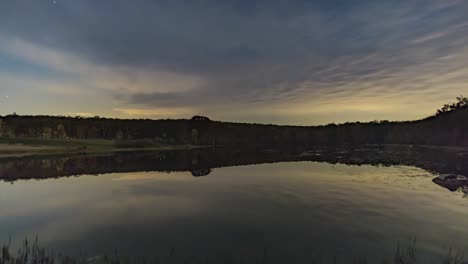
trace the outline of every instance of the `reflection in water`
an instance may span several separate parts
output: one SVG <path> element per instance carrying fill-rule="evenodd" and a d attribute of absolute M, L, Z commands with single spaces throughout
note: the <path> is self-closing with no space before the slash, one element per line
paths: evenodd
<path fill-rule="evenodd" d="M 433 179 L 433 182 L 441 186 L 446 188 L 451 191 L 460 191 L 464 193 L 464 197 L 466 197 L 468 193 L 468 177 L 461 175 L 456 175 L 450 174 L 448 175 L 441 175 Z"/>
<path fill-rule="evenodd" d="M 390 166 L 397 165 L 415 166 L 439 174 L 447 174 L 468 175 L 468 152 L 462 152 L 448 149 L 444 150 L 426 147 L 390 146 L 365 146 L 367 147 L 305 150 L 289 149 L 268 150 L 262 149 L 229 150 L 220 148 L 216 149 L 208 148 L 188 151 L 184 150 L 176 151 L 120 152 L 112 154 L 108 154 L 62 157 L 41 157 L 5 160 L 0 160 L 0 179 L 6 181 L 14 181 L 22 179 L 42 179 L 84 175 L 93 175 L 109 173 L 149 171 L 167 172 L 188 171 L 195 177 L 205 176 L 210 174 L 214 168 L 245 165 L 293 161 L 317 161 L 335 164 Z M 444 181 L 436 177 L 435 183 L 452 191 L 465 190 L 466 182 Z"/>
<path fill-rule="evenodd" d="M 447 252 L 449 246 L 464 249 L 468 238 L 466 200 L 460 198 L 459 194 L 446 191 L 430 181 L 438 174 L 466 175 L 466 156 L 454 152 L 426 149 L 386 147 L 373 147 L 369 149 L 297 151 L 263 151 L 233 152 L 207 149 L 188 152 L 146 152 L 60 158 L 45 158 L 6 160 L 0 163 L 1 176 L 6 182 L 0 183 L 0 240 L 6 241 L 11 237 L 16 240 L 37 235 L 45 245 L 66 253 L 87 255 L 112 254 L 115 250 L 124 255 L 165 255 L 174 247 L 180 254 L 204 256 L 229 252 L 241 255 L 255 255 L 267 248 L 270 256 L 284 263 L 302 263 L 315 258 L 335 256 L 339 259 L 366 256 L 371 260 L 381 261 L 394 253 L 397 241 L 412 236 L 417 237 L 421 263 L 437 263 Z M 261 163 L 273 163 L 253 166 L 235 166 Z M 281 162 L 276 161 L 316 161 L 312 162 Z M 375 165 L 400 165 L 396 166 L 369 166 L 364 164 Z M 62 177 L 82 174 L 82 177 Z M 190 177 L 199 176 L 210 173 L 208 177 Z M 102 174 L 98 178 L 89 174 Z M 39 178 L 43 180 L 17 180 Z"/>

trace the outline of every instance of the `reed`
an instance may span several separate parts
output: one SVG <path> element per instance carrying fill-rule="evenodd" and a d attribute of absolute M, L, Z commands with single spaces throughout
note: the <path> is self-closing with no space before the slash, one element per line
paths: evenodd
<path fill-rule="evenodd" d="M 90 257 L 80 256 L 69 256 L 61 254 L 57 254 L 40 246 L 37 236 L 34 240 L 30 241 L 26 238 L 22 243 L 16 253 L 12 253 L 10 241 L 1 247 L 0 258 L 0 264 L 180 264 L 256 264 L 285 263 L 292 264 L 295 262 L 287 261 L 280 262 L 273 257 L 269 255 L 266 248 L 256 256 L 251 257 L 241 256 L 232 253 L 215 256 L 179 256 L 174 248 L 169 251 L 167 255 L 163 256 L 119 256 L 117 251 L 112 257 L 107 255 Z M 403 243 L 398 242 L 393 258 L 385 259 L 379 263 L 386 264 L 416 264 L 425 262 L 418 262 L 418 255 L 416 239 L 412 238 Z M 353 258 L 338 260 L 335 255 L 327 259 L 323 258 L 305 263 L 320 264 L 332 263 L 335 264 L 341 263 L 346 264 L 370 264 L 375 262 L 368 261 L 366 257 L 358 258 Z M 439 262 L 442 264 L 468 264 L 464 260 L 464 252 L 450 248 L 447 253 L 446 257 Z"/>

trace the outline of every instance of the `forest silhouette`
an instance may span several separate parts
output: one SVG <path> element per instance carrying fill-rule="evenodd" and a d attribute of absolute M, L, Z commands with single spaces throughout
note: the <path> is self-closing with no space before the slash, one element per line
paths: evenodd
<path fill-rule="evenodd" d="M 324 146 L 356 145 L 367 144 L 398 144 L 421 145 L 468 146 L 468 98 L 461 96 L 452 104 L 446 104 L 432 116 L 420 120 L 410 121 L 393 121 L 349 122 L 342 124 L 332 124 L 317 126 L 284 126 L 269 124 L 255 124 L 213 121 L 206 117 L 196 116 L 191 119 L 163 120 L 139 119 L 115 119 L 96 117 L 91 118 L 58 116 L 22 116 L 14 114 L 0 117 L 0 138 L 8 139 L 14 141 L 20 139 L 103 139 L 112 140 L 117 145 L 138 147 L 152 144 L 167 145 L 186 144 L 208 146 L 236 146 L 240 145 L 259 146 L 283 146 L 287 145 Z"/>

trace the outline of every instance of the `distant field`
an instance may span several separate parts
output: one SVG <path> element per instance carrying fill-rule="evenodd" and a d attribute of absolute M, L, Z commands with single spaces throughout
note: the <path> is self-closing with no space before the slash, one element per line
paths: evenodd
<path fill-rule="evenodd" d="M 99 139 L 52 139 L 30 138 L 24 138 L 14 139 L 4 138 L 0 138 L 0 144 L 20 144 L 34 146 L 89 146 L 102 147 L 106 146 L 111 147 L 115 144 L 113 140 Z"/>
<path fill-rule="evenodd" d="M 102 139 L 55 139 L 25 138 L 13 139 L 7 138 L 0 138 L 0 158 L 28 156 L 31 155 L 56 154 L 90 153 L 122 151 L 145 150 L 163 150 L 188 149 L 195 147 L 190 145 L 162 145 L 150 140 L 127 140 L 121 141 Z"/>

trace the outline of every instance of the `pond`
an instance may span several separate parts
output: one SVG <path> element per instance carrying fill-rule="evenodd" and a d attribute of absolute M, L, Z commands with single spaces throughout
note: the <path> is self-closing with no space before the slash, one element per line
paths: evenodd
<path fill-rule="evenodd" d="M 242 257 L 267 257 L 271 262 L 306 263 L 320 259 L 327 261 L 346 261 L 365 258 L 372 261 L 392 260 L 398 246 L 404 248 L 416 241 L 415 246 L 418 260 L 422 263 L 440 263 L 452 247 L 463 252 L 468 249 L 468 201 L 465 197 L 464 188 L 450 190 L 434 183 L 433 179 L 441 174 L 450 173 L 464 174 L 466 170 L 465 153 L 425 149 L 379 148 L 294 151 L 197 151 L 119 153 L 112 155 L 65 157 L 41 157 L 0 161 L 0 176 L 4 181 L 0 182 L 0 241 L 19 244 L 23 238 L 38 236 L 42 246 L 71 255 L 96 256 L 110 254 L 129 256 L 166 256 L 171 254 L 183 256 L 203 256 L 226 255 Z"/>

